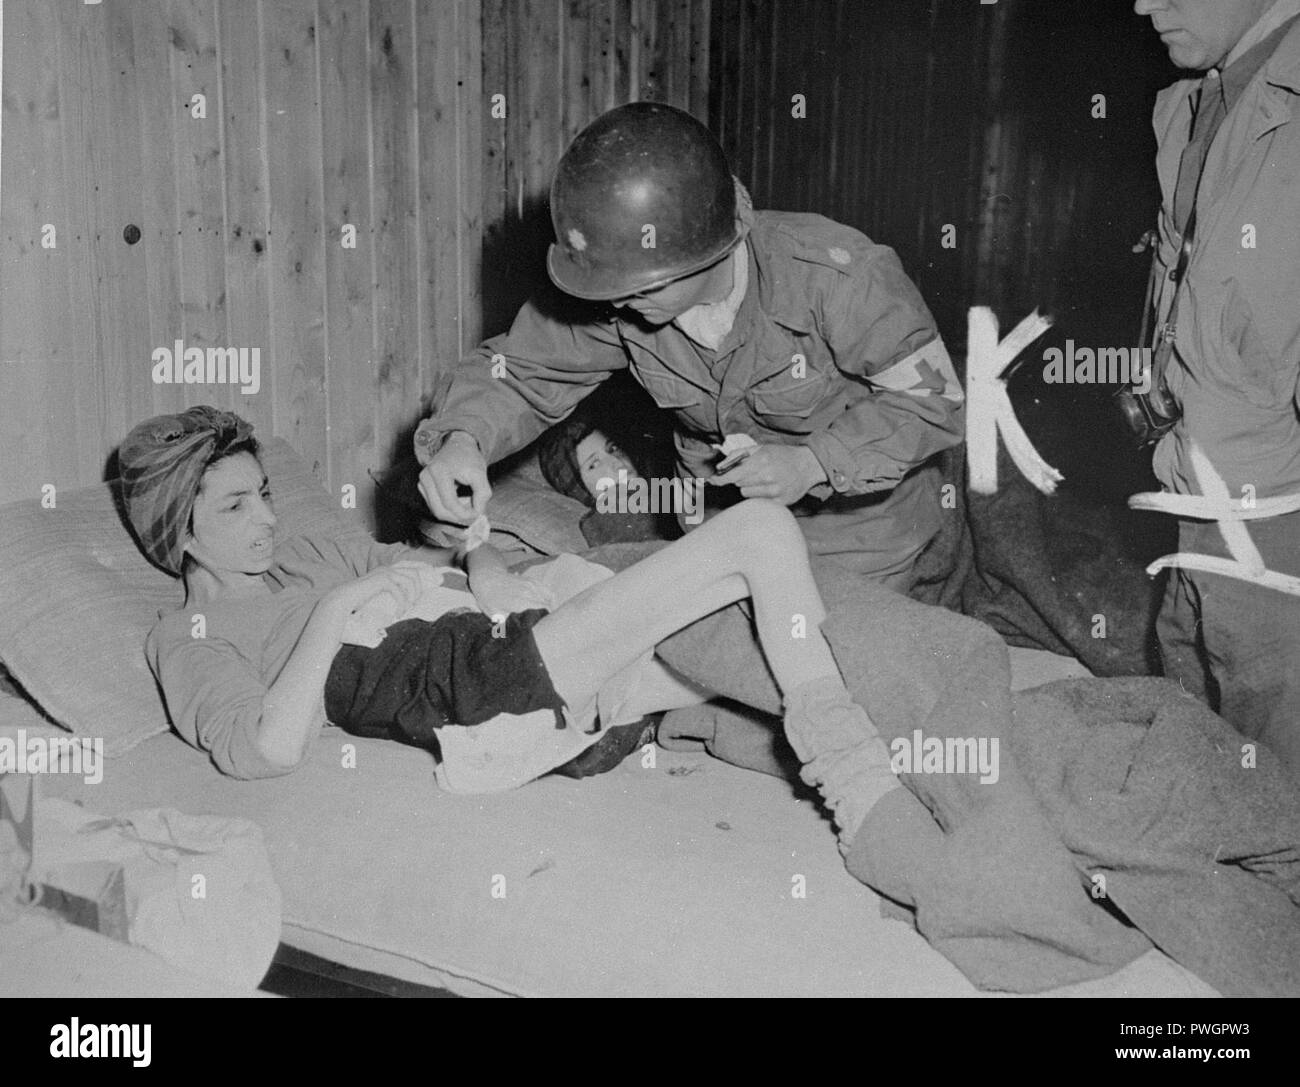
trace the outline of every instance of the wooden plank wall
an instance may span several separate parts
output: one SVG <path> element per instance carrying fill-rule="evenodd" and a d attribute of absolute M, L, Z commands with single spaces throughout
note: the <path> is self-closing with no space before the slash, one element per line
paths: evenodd
<path fill-rule="evenodd" d="M 490 335 L 505 329 L 521 303 L 545 276 L 544 255 L 552 237 L 547 197 L 552 174 L 565 147 L 586 124 L 610 108 L 632 101 L 660 101 L 688 110 L 704 121 L 708 117 L 710 0 L 483 0 L 483 98 L 502 93 L 507 110 L 504 121 L 485 112 L 483 172 L 484 282 L 495 288 L 484 296 L 484 330 Z"/>
<path fill-rule="evenodd" d="M 1004 0 L 992 5 L 951 0 L 713 0 L 710 123 L 759 207 L 818 212 L 851 225 L 897 250 L 925 296 L 951 345 L 962 347 L 968 306 L 991 304 L 1008 323 L 1038 308 L 1091 328 L 1110 320 L 1136 329 L 1146 265 L 1129 246 L 1153 222 L 1156 202 L 1149 131 L 1151 60 L 1140 24 L 1126 4 L 1107 10 L 1090 0 Z M 1106 94 L 1108 118 L 1092 118 L 1092 95 Z M 806 97 L 806 118 L 791 115 L 794 94 Z M 956 227 L 956 248 L 941 245 L 946 224 Z M 1112 188 L 1122 176 L 1126 196 L 1117 202 Z"/>
<path fill-rule="evenodd" d="M 480 149 L 481 46 L 479 0 L 110 0 L 92 6 L 67 0 L 11 0 L 5 7 L 3 192 L 0 236 L 0 452 L 12 469 L 0 483 L 0 501 L 26 496 L 42 482 L 74 487 L 101 478 L 111 450 L 135 421 L 204 401 L 239 411 L 265 436 L 284 436 L 312 461 L 332 491 L 353 483 L 367 512 L 373 497 L 368 471 L 383 468 L 417 417 L 437 366 L 477 341 L 480 327 L 478 248 L 481 220 L 473 189 Z M 257 347 L 261 353 L 261 391 L 246 396 L 234 385 L 168 385 L 151 381 L 151 352 L 178 339 L 188 347 Z M 355 226 L 355 246 L 344 247 L 343 230 Z M 123 236 L 128 224 L 142 232 L 134 245 Z"/>
<path fill-rule="evenodd" d="M 209 401 L 241 410 L 264 435 L 284 435 L 309 457 L 332 490 L 352 482 L 364 509 L 373 501 L 368 472 L 389 466 L 455 358 L 482 335 L 500 331 L 544 274 L 549 176 L 568 139 L 605 108 L 636 99 L 666 100 L 707 118 L 760 206 L 820 211 L 897 248 L 954 346 L 961 348 L 967 305 L 988 302 L 1009 322 L 1031 309 L 1100 311 L 1131 295 L 1134 326 L 1145 268 L 1127 247 L 1149 224 L 1154 202 L 1147 133 L 1150 90 L 1135 73 L 1152 61 L 1127 13 L 1104 16 L 1091 0 L 971 2 L 964 0 L 292 0 L 10 0 L 5 4 L 0 316 L 0 502 L 33 494 L 46 481 L 69 487 L 101 479 L 108 455 L 132 423 L 152 413 Z M 261 347 L 262 391 L 250 397 L 229 386 L 154 385 L 149 355 L 179 339 L 189 346 Z M 1088 116 L 1093 93 L 1107 94 L 1111 120 L 1101 125 Z M 807 118 L 790 115 L 794 93 L 806 95 Z M 957 227 L 956 249 L 941 247 L 943 225 Z M 356 249 L 341 246 L 344 224 L 357 227 Z M 206 95 L 206 117 L 193 117 L 193 95 Z M 122 235 L 128 223 L 142 232 L 133 246 Z M 499 93 L 507 116 L 492 114 Z"/>
<path fill-rule="evenodd" d="M 544 271 L 541 255 L 551 233 L 545 197 L 554 166 L 571 136 L 607 107 L 642 98 L 668 101 L 707 116 L 710 0 L 101 0 L 10 0 L 5 5 L 0 298 L 0 502 L 101 480 L 113 449 L 133 423 L 153 414 L 210 402 L 250 417 L 260 435 L 290 439 L 336 495 L 348 483 L 374 526 L 372 471 L 382 471 L 409 448 L 409 433 L 453 363 L 486 332 L 500 331 Z M 233 385 L 154 384 L 151 353 L 178 340 L 188 347 L 259 347 L 262 389 L 248 396 Z M 505 94 L 506 118 L 491 116 L 493 94 Z M 348 224 L 356 228 L 355 249 L 342 245 Z M 127 225 L 140 228 L 140 241 L 126 243 Z"/>

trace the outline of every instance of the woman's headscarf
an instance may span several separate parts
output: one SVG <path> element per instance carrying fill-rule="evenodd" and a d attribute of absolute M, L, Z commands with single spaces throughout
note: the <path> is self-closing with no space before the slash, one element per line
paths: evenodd
<path fill-rule="evenodd" d="M 208 406 L 198 406 L 176 415 L 160 415 L 135 426 L 121 445 L 118 454 L 121 491 L 127 515 L 145 554 L 160 567 L 177 576 L 182 572 L 186 535 L 191 514 L 206 466 L 228 448 L 251 438 L 253 426 L 237 415 Z"/>

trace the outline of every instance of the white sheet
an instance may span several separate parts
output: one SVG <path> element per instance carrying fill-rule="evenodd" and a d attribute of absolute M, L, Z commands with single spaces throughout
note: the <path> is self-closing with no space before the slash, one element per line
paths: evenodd
<path fill-rule="evenodd" d="M 653 768 L 635 756 L 607 775 L 580 781 L 548 777 L 513 792 L 489 796 L 451 796 L 436 789 L 429 755 L 390 742 L 357 740 L 331 728 L 317 742 L 307 765 L 286 778 L 260 782 L 229 781 L 175 736 L 159 736 L 109 764 L 100 786 L 50 778 L 47 793 L 77 798 L 107 813 L 140 806 L 177 806 L 195 813 L 240 814 L 262 824 L 284 898 L 285 939 L 319 955 L 462 992 L 531 995 L 974 995 L 977 990 L 905 923 L 881 919 L 876 896 L 844 871 L 829 824 L 815 805 L 778 780 L 739 770 L 702 754 L 656 751 Z M 1062 995 L 1214 995 L 1211 988 L 1154 950 L 1112 977 L 1059 991 Z M 1019 681 L 1079 673 L 1071 661 L 1012 650 Z M 355 744 L 355 769 L 345 754 Z"/>

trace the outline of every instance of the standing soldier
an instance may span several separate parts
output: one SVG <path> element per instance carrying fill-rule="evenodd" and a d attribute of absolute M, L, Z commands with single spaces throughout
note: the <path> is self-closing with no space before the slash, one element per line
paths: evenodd
<path fill-rule="evenodd" d="M 1161 93 L 1156 106 L 1157 168 L 1164 198 L 1160 224 L 1158 323 L 1171 347 L 1163 383 L 1182 415 L 1156 448 L 1154 470 L 1169 492 L 1199 493 L 1190 451 L 1199 445 L 1235 499 L 1300 497 L 1300 0 L 1136 0 L 1135 12 L 1150 17 L 1176 66 L 1206 75 L 1181 81 Z M 1179 568 L 1172 571 L 1158 626 L 1165 669 L 1247 736 L 1265 741 L 1300 778 L 1300 597 L 1223 575 Z M 1300 576 L 1300 512 L 1248 522 L 1249 532 L 1269 571 Z M 1181 521 L 1179 551 L 1227 557 L 1225 544 L 1215 521 Z"/>

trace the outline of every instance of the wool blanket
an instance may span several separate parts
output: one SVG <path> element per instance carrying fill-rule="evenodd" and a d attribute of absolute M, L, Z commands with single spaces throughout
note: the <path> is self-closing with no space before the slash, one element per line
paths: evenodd
<path fill-rule="evenodd" d="M 922 604 L 816 560 L 813 569 L 830 614 L 823 628 L 848 686 L 887 742 L 939 740 L 999 742 L 996 781 L 978 772 L 935 772 L 919 757 L 901 779 L 932 815 L 928 822 L 886 798 L 866 818 L 847 857 L 850 871 L 906 912 L 921 933 L 980 988 L 1029 993 L 1108 974 L 1155 945 L 1226 995 L 1300 995 L 1300 800 L 1267 748 L 1253 748 L 1228 725 L 1169 681 L 1147 678 L 1070 680 L 1012 695 L 1007 647 L 991 627 L 946 609 Z M 663 641 L 656 653 L 675 670 L 739 703 L 773 715 L 781 711 L 781 698 L 744 608 L 732 604 Z M 618 570 L 660 545 L 621 545 L 598 548 L 586 557 Z"/>

